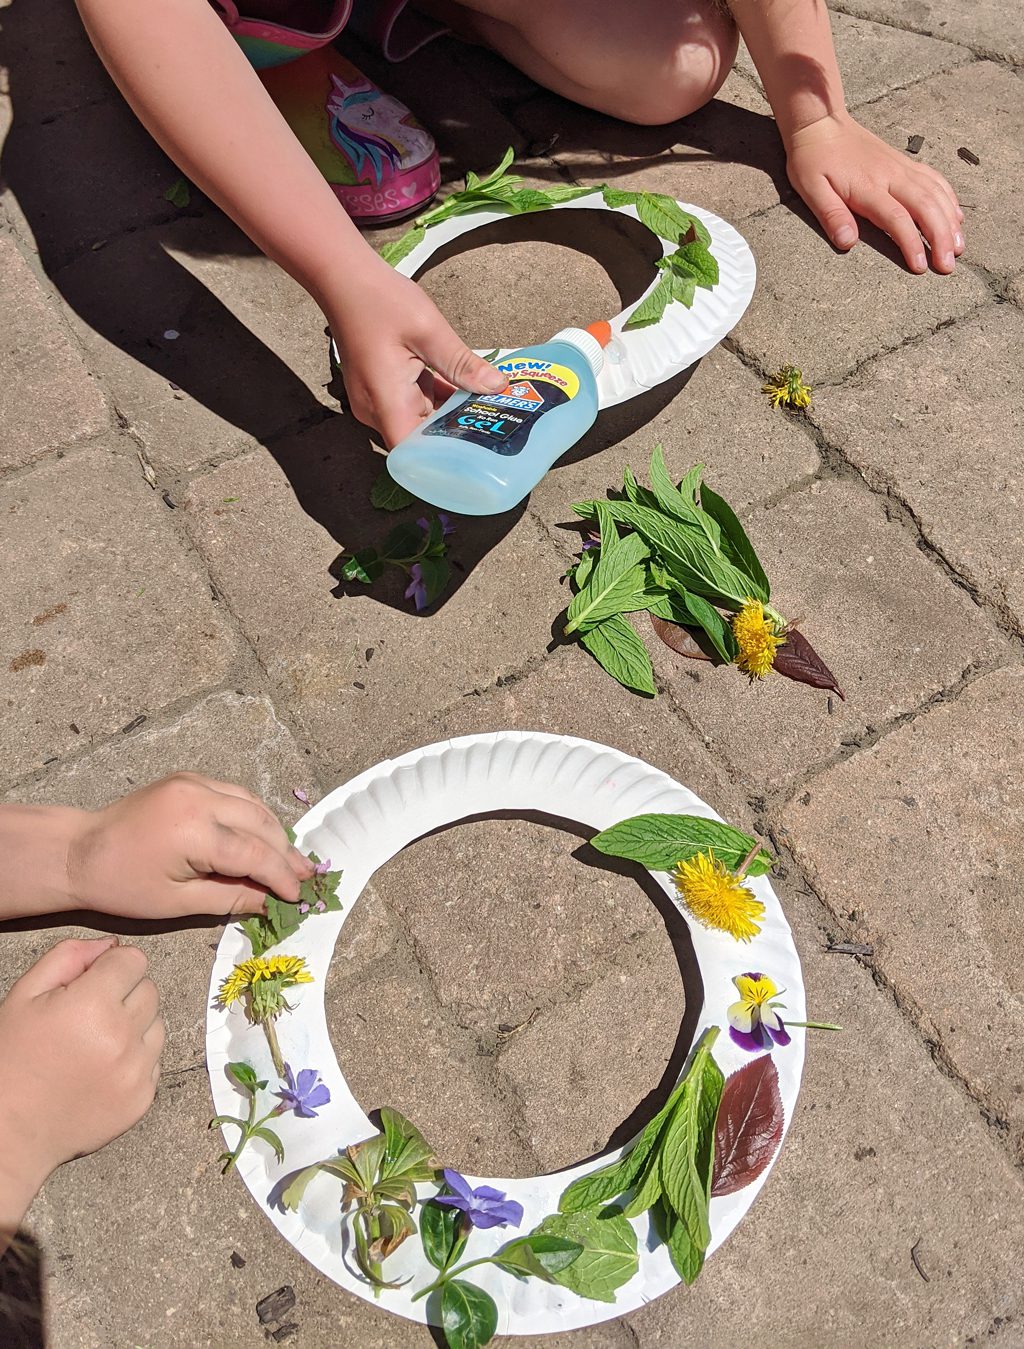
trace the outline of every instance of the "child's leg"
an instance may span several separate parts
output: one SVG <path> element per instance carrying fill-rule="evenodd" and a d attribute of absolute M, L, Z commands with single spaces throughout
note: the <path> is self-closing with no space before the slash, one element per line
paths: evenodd
<path fill-rule="evenodd" d="M 492 48 L 540 84 L 569 99 L 626 121 L 659 126 L 690 114 L 710 100 L 725 81 L 735 59 L 739 37 L 727 10 L 715 0 L 569 0 L 548 0 L 544 7 L 509 6 L 506 0 L 417 0 L 417 7 L 449 24 L 458 35 Z"/>

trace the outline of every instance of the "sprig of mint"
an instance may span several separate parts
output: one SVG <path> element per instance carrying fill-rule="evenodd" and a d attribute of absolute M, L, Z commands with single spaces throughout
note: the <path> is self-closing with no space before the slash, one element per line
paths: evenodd
<path fill-rule="evenodd" d="M 677 485 L 671 479 L 660 444 L 652 451 L 649 488 L 641 485 L 627 467 L 620 499 L 576 503 L 575 513 L 596 523 L 600 537 L 600 552 L 586 551 L 570 574 L 575 593 L 566 613 L 565 636 L 577 638 L 608 672 L 630 690 L 652 697 L 656 692 L 653 669 L 646 647 L 624 615 L 640 611 L 702 632 L 724 662 L 733 662 L 738 651 L 730 622 L 720 609 L 737 613 L 748 599 L 760 600 L 782 629 L 786 621 L 768 605 L 770 588 L 767 576 L 739 520 L 728 504 L 701 481 L 703 466 L 694 466 Z M 620 526 L 632 531 L 623 539 Z"/>
<path fill-rule="evenodd" d="M 266 895 L 264 914 L 253 915 L 240 921 L 239 925 L 249 939 L 254 957 L 262 956 L 269 949 L 290 937 L 306 919 L 319 913 L 341 910 L 342 905 L 337 893 L 343 874 L 342 870 L 315 872 L 315 874 L 300 884 L 299 900 L 294 904 L 271 894 Z M 317 855 L 311 852 L 308 859 L 318 866 L 323 865 Z M 295 843 L 295 833 L 290 828 L 287 832 L 291 843 Z"/>
<path fill-rule="evenodd" d="M 451 193 L 442 203 L 420 216 L 405 235 L 381 249 L 381 257 L 394 266 L 406 258 L 424 239 L 428 229 L 442 221 L 481 209 L 502 210 L 513 216 L 538 211 L 600 191 L 608 208 L 634 207 L 638 218 L 654 235 L 678 246 L 675 252 L 657 262 L 663 274 L 653 292 L 633 311 L 625 325 L 627 329 L 647 326 L 660 320 L 670 302 L 678 301 L 690 308 L 697 287 L 710 288 L 719 283 L 718 263 L 710 251 L 710 235 L 703 223 L 683 210 L 673 198 L 663 194 L 612 188 L 606 184 L 583 187 L 564 185 L 547 188 L 526 187 L 522 177 L 509 172 L 516 156 L 510 146 L 498 167 L 483 178 L 467 172 L 465 188 Z"/>
<path fill-rule="evenodd" d="M 618 1161 L 573 1183 L 562 1194 L 559 1206 L 562 1214 L 588 1214 L 617 1196 L 630 1196 L 622 1211 L 625 1220 L 652 1210 L 657 1230 L 668 1247 L 674 1267 L 687 1284 L 692 1284 L 701 1270 L 710 1239 L 709 1206 L 714 1160 L 715 1124 L 725 1080 L 711 1052 L 720 1030 L 713 1026 L 704 1032 L 683 1075 L 662 1110 L 650 1121 L 631 1150 Z"/>
<path fill-rule="evenodd" d="M 767 874 L 775 864 L 775 859 L 763 849 L 759 851 L 756 839 L 729 825 L 700 816 L 677 814 L 644 814 L 626 819 L 594 836 L 590 844 L 601 853 L 633 861 L 653 871 L 669 871 L 698 854 L 710 850 L 730 871 L 737 871 L 746 862 L 745 874 L 754 877 Z"/>

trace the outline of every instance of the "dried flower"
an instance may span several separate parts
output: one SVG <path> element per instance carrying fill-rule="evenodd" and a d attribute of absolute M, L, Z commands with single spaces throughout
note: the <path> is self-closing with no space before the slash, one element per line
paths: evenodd
<path fill-rule="evenodd" d="M 713 850 L 708 849 L 677 865 L 673 877 L 680 897 L 697 920 L 706 926 L 726 932 L 738 940 L 748 941 L 761 931 L 756 920 L 763 918 L 765 907 L 742 882 L 740 878 L 715 859 Z"/>
<path fill-rule="evenodd" d="M 776 623 L 766 616 L 764 606 L 760 601 L 748 598 L 739 612 L 732 616 L 732 627 L 738 649 L 735 661 L 741 671 L 752 678 L 765 678 L 773 669 L 776 649 L 784 643 L 785 637 L 779 634 Z"/>
<path fill-rule="evenodd" d="M 790 1044 L 791 1038 L 776 1010 L 782 1004 L 772 1002 L 781 992 L 770 978 L 758 971 L 735 976 L 733 981 L 741 999 L 727 1008 L 731 1040 L 752 1053 L 772 1048 L 773 1043 L 783 1046 Z"/>
<path fill-rule="evenodd" d="M 290 1110 L 301 1118 L 316 1118 L 318 1109 L 328 1104 L 331 1099 L 329 1088 L 320 1080 L 319 1072 L 314 1069 L 302 1069 L 295 1075 L 287 1062 L 285 1068 L 286 1086 L 276 1094 L 283 1103 L 278 1109 L 278 1114 Z"/>
<path fill-rule="evenodd" d="M 473 1189 L 461 1174 L 446 1168 L 443 1173 L 446 1184 L 452 1193 L 435 1197 L 437 1203 L 458 1209 L 463 1213 L 470 1225 L 483 1229 L 509 1224 L 518 1228 L 523 1219 L 523 1206 L 515 1200 L 508 1200 L 505 1193 L 486 1185 Z"/>
<path fill-rule="evenodd" d="M 774 407 L 785 406 L 803 410 L 810 405 L 812 388 L 803 383 L 801 370 L 791 365 L 786 365 L 774 374 L 770 378 L 762 387 L 762 392 L 768 395 Z"/>
<path fill-rule="evenodd" d="M 405 599 L 414 598 L 416 610 L 421 611 L 427 607 L 427 593 L 426 584 L 422 575 L 422 569 L 419 563 L 415 563 L 409 568 L 410 582 L 405 592 Z"/>

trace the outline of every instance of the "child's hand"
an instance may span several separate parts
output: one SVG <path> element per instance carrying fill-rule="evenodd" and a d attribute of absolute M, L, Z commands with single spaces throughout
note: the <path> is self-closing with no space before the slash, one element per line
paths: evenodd
<path fill-rule="evenodd" d="M 194 914 L 220 914 L 261 911 L 267 890 L 291 902 L 298 899 L 300 881 L 313 874 L 314 866 L 289 843 L 285 830 L 266 806 L 243 788 L 188 773 L 179 773 L 141 789 L 95 813 L 86 813 L 67 850 L 68 887 L 74 906 L 135 918 L 164 919 Z"/>
<path fill-rule="evenodd" d="M 357 279 L 348 278 L 343 299 L 334 304 L 321 298 L 341 357 L 342 371 L 352 411 L 359 420 L 377 429 L 391 449 L 459 388 L 479 392 L 497 392 L 508 382 L 497 370 L 468 349 L 422 290 L 372 254 Z"/>
<path fill-rule="evenodd" d="M 889 234 L 901 250 L 911 271 L 925 273 L 928 263 L 921 236 L 929 243 L 932 266 L 940 273 L 950 273 L 964 247 L 962 228 L 964 216 L 950 183 L 928 165 L 910 160 L 844 114 L 840 117 L 825 117 L 792 133 L 787 140 L 788 176 L 835 246 L 846 251 L 858 240 L 855 213 L 864 217 Z"/>
<path fill-rule="evenodd" d="M 146 1113 L 154 1097 L 165 1035 L 156 987 L 146 976 L 146 957 L 136 947 L 118 946 L 116 937 L 92 941 L 68 940 L 52 948 L 16 982 L 0 1006 L 0 1081 L 5 1085 L 0 1100 L 0 1187 L 5 1191 L 3 1209 L 16 1216 L 54 1168 L 73 1157 L 96 1150 L 133 1126 Z"/>

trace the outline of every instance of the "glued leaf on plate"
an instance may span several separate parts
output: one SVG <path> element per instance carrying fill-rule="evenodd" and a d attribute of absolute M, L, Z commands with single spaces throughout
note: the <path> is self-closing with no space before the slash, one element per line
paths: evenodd
<path fill-rule="evenodd" d="M 766 1169 L 781 1143 L 784 1124 L 784 1112 L 776 1066 L 769 1053 L 750 1061 L 727 1079 L 723 1090 L 715 1130 L 714 1167 L 711 1194 L 715 1196 L 727 1195 L 753 1182 Z"/>

